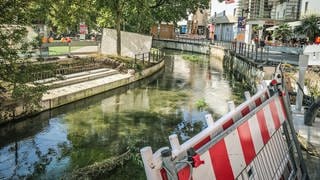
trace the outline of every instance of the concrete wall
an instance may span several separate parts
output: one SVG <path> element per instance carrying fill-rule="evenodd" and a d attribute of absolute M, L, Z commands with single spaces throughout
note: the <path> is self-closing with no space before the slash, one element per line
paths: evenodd
<path fill-rule="evenodd" d="M 160 70 L 164 67 L 164 61 L 159 62 L 161 63 L 156 64 L 149 68 L 144 70 L 141 72 L 137 72 L 133 75 L 128 74 L 126 78 L 122 78 L 122 79 L 110 82 L 104 84 L 93 88 L 89 88 L 81 91 L 76 91 L 72 93 L 64 95 L 54 97 L 54 98 L 42 100 L 40 103 L 41 108 L 39 112 L 55 108 L 64 105 L 83 99 L 92 96 L 123 86 L 127 85 L 148 77 L 152 75 Z M 0 111 L 0 124 L 8 122 L 13 121 L 24 116 L 29 114 L 24 114 L 22 106 L 18 106 L 13 109 L 4 110 Z"/>
<path fill-rule="evenodd" d="M 210 56 L 213 57 L 214 57 L 220 60 L 223 60 L 226 54 L 227 54 L 227 50 L 220 46 L 211 46 L 210 51 Z"/>
<path fill-rule="evenodd" d="M 172 49 L 176 50 L 180 50 L 184 51 L 200 53 L 205 54 L 209 54 L 210 50 L 210 46 L 208 44 L 192 43 L 181 42 L 173 40 L 155 40 L 154 38 L 152 45 L 153 47 L 162 48 Z"/>
<path fill-rule="evenodd" d="M 133 75 L 129 75 L 125 78 L 116 81 L 110 82 L 107 83 L 93 88 L 89 88 L 82 91 L 77 91 L 73 93 L 46 100 L 41 102 L 42 110 L 41 108 L 42 111 L 58 107 L 78 100 L 82 99 L 108 91 L 119 87 L 124 86 L 150 76 L 158 71 L 162 68 L 164 67 L 164 61 L 161 61 L 161 62 L 149 68 L 142 71 L 143 72 L 138 72 Z"/>
<path fill-rule="evenodd" d="M 149 52 L 151 48 L 152 41 L 152 37 L 135 33 L 125 32 L 121 31 L 121 55 L 123 56 L 134 57 L 135 54 L 146 52 Z M 104 54 L 110 54 L 117 55 L 116 39 L 117 41 L 116 30 L 112 29 L 104 29 L 103 32 L 102 40 L 101 45 L 101 53 Z"/>

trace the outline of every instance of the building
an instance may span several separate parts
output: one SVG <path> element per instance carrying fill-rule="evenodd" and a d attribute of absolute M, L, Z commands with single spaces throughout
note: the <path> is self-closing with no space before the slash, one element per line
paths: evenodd
<path fill-rule="evenodd" d="M 235 39 L 237 35 L 237 29 L 238 29 L 237 25 L 237 21 L 236 17 L 231 15 L 228 16 L 224 14 L 220 16 L 216 16 L 214 20 L 215 26 L 215 33 L 214 39 L 220 41 L 231 41 Z"/>
<path fill-rule="evenodd" d="M 282 21 L 286 22 L 295 21 L 299 20 L 300 16 L 300 4 L 301 0 L 292 0 L 286 1 L 276 0 L 272 2 L 271 17 L 271 18 L 280 22 Z"/>
<path fill-rule="evenodd" d="M 173 24 L 166 23 L 164 24 L 153 25 L 151 28 L 151 30 L 150 32 L 153 38 L 170 39 L 175 39 L 175 28 Z"/>
<path fill-rule="evenodd" d="M 264 40 L 268 33 L 266 29 L 285 22 L 289 22 L 298 21 L 300 17 L 300 10 L 301 0 L 240 0 L 238 7 L 239 11 L 238 12 L 238 16 L 243 16 L 246 20 L 246 25 L 245 30 L 239 33 L 244 33 L 245 38 L 244 42 L 251 43 L 253 38 L 257 37 L 261 40 Z"/>
<path fill-rule="evenodd" d="M 238 20 L 237 19 L 237 4 L 240 0 L 231 1 L 231 3 L 225 2 L 220 3 L 218 0 L 212 0 L 211 3 L 211 16 L 210 20 L 212 24 L 214 33 L 215 40 L 222 41 L 231 41 L 237 38 L 238 29 L 237 24 Z"/>
<path fill-rule="evenodd" d="M 188 29 L 190 30 L 189 33 L 194 34 L 203 35 L 207 35 L 208 31 L 207 27 L 208 25 L 208 20 L 210 16 L 210 10 L 206 9 L 197 9 L 197 10 L 193 15 L 190 22 L 190 19 L 188 22 Z"/>
<path fill-rule="evenodd" d="M 301 3 L 300 18 L 304 18 L 304 17 L 309 15 L 312 14 L 320 14 L 320 1 L 318 0 L 301 0 Z"/>

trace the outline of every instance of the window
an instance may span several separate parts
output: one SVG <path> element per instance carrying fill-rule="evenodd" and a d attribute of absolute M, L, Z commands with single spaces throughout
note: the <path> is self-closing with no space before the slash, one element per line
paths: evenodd
<path fill-rule="evenodd" d="M 305 13 L 307 13 L 308 7 L 309 2 L 305 2 Z"/>
<path fill-rule="evenodd" d="M 293 17 L 295 14 L 295 7 L 292 7 L 292 8 L 291 12 Z"/>

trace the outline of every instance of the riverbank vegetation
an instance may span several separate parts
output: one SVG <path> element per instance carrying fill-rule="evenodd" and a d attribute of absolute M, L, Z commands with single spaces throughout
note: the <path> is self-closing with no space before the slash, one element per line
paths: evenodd
<path fill-rule="evenodd" d="M 189 61 L 193 62 L 197 62 L 201 60 L 202 59 L 200 55 L 183 55 L 182 58 Z"/>
<path fill-rule="evenodd" d="M 196 107 L 199 109 L 204 109 L 208 107 L 208 105 L 205 100 L 204 98 L 197 100 L 196 103 Z"/>

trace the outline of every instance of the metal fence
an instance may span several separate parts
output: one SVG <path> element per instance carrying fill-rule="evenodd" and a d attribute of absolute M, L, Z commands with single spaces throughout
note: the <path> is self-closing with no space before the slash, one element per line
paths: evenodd
<path fill-rule="evenodd" d="M 215 42 L 211 42 L 211 44 L 224 47 L 224 48 L 229 49 L 233 52 L 238 56 L 246 58 L 253 61 L 257 63 L 262 63 L 270 65 L 276 65 L 280 63 L 287 63 L 295 65 L 298 65 L 299 60 L 299 56 L 302 52 L 302 48 L 288 47 L 265 46 L 263 46 L 252 44 L 248 44 L 240 42 L 229 42 L 213 41 Z"/>
<path fill-rule="evenodd" d="M 299 59 L 299 55 L 303 52 L 303 47 L 296 47 L 274 46 L 266 46 L 258 44 L 248 44 L 241 42 L 231 41 L 216 41 L 204 38 L 194 37 L 184 37 L 178 36 L 174 39 L 161 39 L 153 38 L 156 40 L 162 40 L 172 42 L 184 43 L 192 45 L 208 45 L 219 46 L 230 50 L 238 56 L 246 58 L 252 61 L 257 63 L 261 63 L 271 65 L 276 65 L 280 63 L 288 63 L 294 65 L 298 65 Z"/>
<path fill-rule="evenodd" d="M 144 64 L 145 63 L 151 64 L 149 63 L 156 63 L 160 61 L 165 55 L 165 53 L 161 50 L 160 50 L 156 49 L 158 50 L 153 50 L 149 52 L 143 53 L 141 53 L 135 54 L 134 61 L 135 65 L 138 61 L 140 61 Z"/>
<path fill-rule="evenodd" d="M 56 42 L 46 43 L 42 44 L 40 48 L 36 51 L 34 56 L 44 57 L 57 56 L 75 55 L 88 54 L 94 54 L 99 52 L 99 46 L 100 46 L 98 41 L 73 41 L 69 43 L 65 42 Z M 78 49 L 82 48 L 81 49 L 81 50 Z"/>

